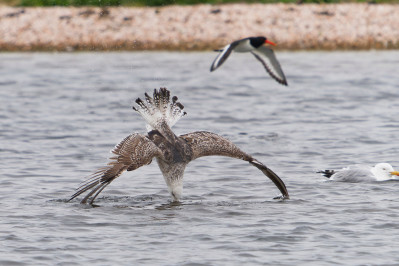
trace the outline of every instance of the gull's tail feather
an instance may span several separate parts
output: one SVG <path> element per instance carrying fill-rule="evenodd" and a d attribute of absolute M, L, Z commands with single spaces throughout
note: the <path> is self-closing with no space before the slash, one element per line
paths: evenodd
<path fill-rule="evenodd" d="M 158 129 L 160 124 L 166 122 L 169 127 L 172 127 L 180 118 L 187 113 L 183 111 L 184 107 L 181 103 L 177 101 L 179 99 L 175 96 L 172 97 L 172 103 L 170 100 L 170 91 L 165 88 L 161 88 L 158 90 L 154 89 L 153 98 L 146 93 L 145 94 L 145 101 L 139 98 L 136 101 L 138 107 L 133 107 L 134 110 L 140 113 L 140 114 L 145 120 L 147 124 L 147 128 L 150 132 L 150 130 Z"/>

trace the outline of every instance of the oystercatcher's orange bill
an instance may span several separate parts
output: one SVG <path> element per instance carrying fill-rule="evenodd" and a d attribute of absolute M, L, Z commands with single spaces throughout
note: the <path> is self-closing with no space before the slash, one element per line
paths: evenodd
<path fill-rule="evenodd" d="M 270 45 L 276 46 L 276 44 L 275 43 L 268 40 L 266 40 L 265 43 L 272 44 Z"/>

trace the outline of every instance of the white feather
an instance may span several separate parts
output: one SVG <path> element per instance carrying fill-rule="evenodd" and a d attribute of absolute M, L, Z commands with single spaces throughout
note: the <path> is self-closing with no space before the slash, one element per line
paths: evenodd
<path fill-rule="evenodd" d="M 179 119 L 187 113 L 183 111 L 184 106 L 177 102 L 177 97 L 173 97 L 171 102 L 169 98 L 169 91 L 166 98 L 162 96 L 161 90 L 158 92 L 154 92 L 154 99 L 146 95 L 146 100 L 145 102 L 139 99 L 136 102 L 138 103 L 138 107 L 134 108 L 143 117 L 146 122 L 146 127 L 148 131 L 154 130 L 159 128 L 161 124 L 166 123 L 170 127 L 176 124 Z"/>

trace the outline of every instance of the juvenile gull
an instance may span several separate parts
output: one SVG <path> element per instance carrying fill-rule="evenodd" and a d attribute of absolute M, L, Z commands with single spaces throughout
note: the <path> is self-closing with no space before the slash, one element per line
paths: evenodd
<path fill-rule="evenodd" d="M 189 162 L 200 157 L 216 155 L 232 157 L 246 161 L 259 169 L 274 182 L 283 195 L 279 198 L 288 199 L 289 195 L 284 183 L 273 171 L 251 156 L 242 151 L 230 141 L 214 133 L 202 131 L 194 132 L 178 136 L 170 128 L 187 112 L 183 111 L 184 107 L 175 95 L 170 102 L 170 92 L 165 88 L 154 90 L 152 98 L 145 92 L 145 101 L 139 98 L 135 101 L 138 106 L 132 108 L 143 117 L 147 124 L 147 135 L 133 133 L 120 142 L 112 151 L 114 155 L 106 167 L 101 168 L 85 181 L 70 198 L 71 200 L 85 192 L 91 190 L 81 201 L 82 205 L 90 199 L 89 204 L 92 204 L 101 191 L 115 179 L 121 175 L 125 170 L 130 171 L 151 163 L 153 158 L 155 158 L 167 184 L 168 190 L 175 201 L 179 201 L 182 195 L 183 187 L 183 176 L 185 168 Z"/>
<path fill-rule="evenodd" d="M 249 52 L 254 55 L 256 59 L 260 61 L 268 73 L 273 78 L 279 83 L 283 85 L 288 85 L 286 78 L 276 57 L 273 50 L 270 48 L 263 45 L 266 44 L 270 44 L 275 46 L 275 44 L 264 37 L 250 37 L 235 41 L 230 44 L 226 45 L 222 50 L 215 50 L 221 52 L 215 59 L 211 66 L 210 71 L 214 71 L 224 63 L 230 55 L 232 51 L 243 53 L 245 52 Z"/>
<path fill-rule="evenodd" d="M 393 179 L 398 179 L 397 176 L 399 176 L 399 172 L 394 170 L 390 164 L 386 163 L 379 163 L 373 167 L 368 166 L 364 165 L 357 165 L 349 166 L 340 170 L 326 170 L 316 172 L 324 174 L 323 175 L 331 180 L 343 182 L 364 182 L 381 181 L 385 181 Z"/>

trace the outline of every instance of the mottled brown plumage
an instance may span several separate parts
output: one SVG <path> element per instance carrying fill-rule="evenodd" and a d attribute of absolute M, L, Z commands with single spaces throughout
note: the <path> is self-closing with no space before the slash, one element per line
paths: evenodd
<path fill-rule="evenodd" d="M 217 155 L 220 156 L 226 156 L 247 161 L 259 169 L 272 180 L 281 192 L 283 198 L 289 198 L 288 192 L 282 180 L 271 170 L 251 156 L 242 151 L 230 141 L 214 133 L 202 131 L 176 136 L 170 128 L 185 114 L 183 105 L 177 101 L 177 97 L 172 97 L 172 103 L 170 103 L 170 92 L 162 87 L 159 91 L 155 90 L 153 98 L 145 94 L 145 102 L 140 99 L 135 100 L 139 107 L 133 107 L 133 109 L 139 112 L 147 122 L 147 127 L 150 131 L 145 135 L 135 133 L 130 135 L 120 142 L 112 151 L 115 156 L 111 157 L 107 166 L 97 171 L 83 184 L 77 189 L 76 193 L 72 195 L 70 200 L 89 190 L 91 190 L 83 199 L 80 203 L 86 203 L 91 196 L 90 205 L 103 189 L 126 170 L 131 171 L 143 166 L 151 163 L 152 159 L 156 159 L 161 171 L 168 186 L 168 190 L 176 201 L 181 198 L 183 186 L 183 176 L 185 168 L 189 162 L 200 157 Z"/>

